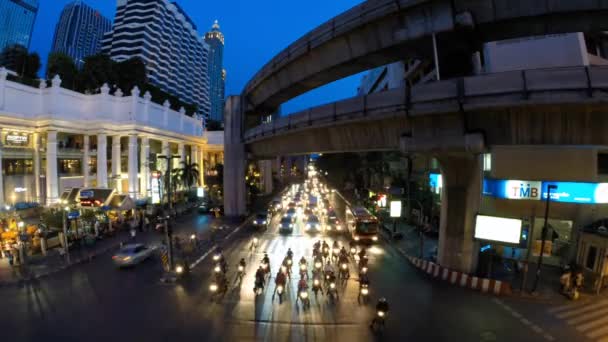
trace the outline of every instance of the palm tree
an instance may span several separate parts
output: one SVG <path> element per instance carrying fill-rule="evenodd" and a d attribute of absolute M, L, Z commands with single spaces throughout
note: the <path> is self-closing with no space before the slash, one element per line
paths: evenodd
<path fill-rule="evenodd" d="M 188 189 L 192 188 L 198 182 L 200 175 L 198 168 L 198 164 L 190 162 L 181 162 L 182 167 L 176 170 L 179 182 L 183 186 Z"/>

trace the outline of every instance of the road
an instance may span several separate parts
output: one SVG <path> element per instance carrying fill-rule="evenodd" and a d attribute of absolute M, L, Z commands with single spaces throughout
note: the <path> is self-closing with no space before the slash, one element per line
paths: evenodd
<path fill-rule="evenodd" d="M 325 237 L 321 234 L 310 234 L 304 231 L 303 223 L 299 219 L 291 235 L 280 235 L 277 228 L 278 217 L 274 217 L 270 228 L 265 232 L 253 232 L 251 227 L 244 227 L 223 244 L 224 254 L 228 261 L 230 281 L 234 280 L 236 264 L 242 256 L 248 264 L 242 286 L 232 285 L 227 295 L 220 302 L 212 302 L 208 288 L 210 283 L 212 264 L 211 258 L 204 259 L 192 272 L 190 278 L 177 284 L 169 285 L 160 283 L 160 265 L 157 258 L 132 269 L 118 270 L 112 265 L 109 254 L 23 288 L 0 288 L 0 325 L 3 338 L 18 341 L 60 340 L 65 341 L 99 340 L 128 341 L 187 341 L 192 340 L 217 341 L 368 341 L 372 340 L 403 341 L 535 341 L 544 340 L 490 297 L 429 281 L 407 264 L 402 256 L 383 241 L 370 249 L 371 302 L 365 306 L 357 302 L 358 283 L 351 264 L 351 279 L 339 289 L 340 296 L 338 304 L 331 303 L 324 297 L 312 298 L 311 309 L 304 311 L 295 302 L 297 275 L 289 283 L 285 301 L 280 305 L 277 298 L 271 300 L 274 283 L 256 298 L 253 292 L 253 276 L 265 251 L 269 253 L 273 273 L 277 270 L 289 246 L 294 252 L 294 261 L 304 255 L 310 263 L 312 243 L 319 238 L 346 244 L 348 240 L 345 236 Z M 373 336 L 368 326 L 374 312 L 373 305 L 378 296 L 385 296 L 391 305 L 386 331 L 381 337 Z M 205 231 L 211 222 L 206 218 L 195 216 L 179 224 L 180 229 Z M 253 235 L 260 238 L 260 245 L 254 252 L 248 249 Z"/>

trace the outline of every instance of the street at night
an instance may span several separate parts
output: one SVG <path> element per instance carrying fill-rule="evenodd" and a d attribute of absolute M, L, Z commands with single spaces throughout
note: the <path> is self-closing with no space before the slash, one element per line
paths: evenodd
<path fill-rule="evenodd" d="M 369 326 L 375 312 L 374 307 L 378 297 L 386 297 L 391 306 L 384 332 L 376 337 L 384 340 L 483 341 L 533 341 L 541 338 L 492 298 L 462 289 L 431 282 L 414 268 L 385 240 L 370 246 L 358 245 L 367 249 L 369 257 L 370 299 L 366 304 L 358 301 L 359 285 L 356 265 L 352 257 L 349 266 L 351 276 L 345 284 L 338 281 L 339 300 L 334 302 L 320 292 L 316 297 L 309 288 L 311 307 L 303 309 L 301 303 L 296 303 L 297 284 L 299 280 L 296 262 L 304 255 L 311 270 L 312 264 L 312 249 L 315 241 L 324 240 L 331 246 L 334 240 L 347 248 L 349 239 L 344 233 L 332 234 L 308 232 L 301 218 L 296 219 L 292 233 L 279 233 L 278 224 L 284 210 L 273 217 L 268 231 L 257 231 L 249 223 L 221 243 L 228 266 L 229 291 L 222 298 L 213 300 L 209 288 L 212 280 L 214 263 L 210 254 L 193 269 L 191 275 L 175 284 L 160 283 L 161 269 L 159 258 L 155 257 L 131 269 L 117 269 L 108 254 L 48 278 L 20 287 L 0 289 L 3 306 L 11 309 L 2 311 L 0 321 L 6 336 L 16 340 L 37 340 L 46 339 L 70 341 L 83 340 L 141 340 L 158 341 L 202 339 L 208 341 L 283 341 L 366 341 L 376 339 Z M 289 247 L 294 253 L 294 273 L 287 283 L 284 301 L 280 305 L 278 295 L 273 300 L 274 278 Z M 272 277 L 261 295 L 254 296 L 254 275 L 265 253 L 269 253 Z M 205 231 L 213 220 L 205 215 L 194 215 L 178 223 L 177 231 Z M 242 257 L 247 261 L 246 274 L 241 284 L 235 283 L 237 264 Z M 336 193 L 327 196 L 337 212 L 345 209 L 342 201 Z M 252 250 L 253 237 L 258 239 L 258 247 Z"/>

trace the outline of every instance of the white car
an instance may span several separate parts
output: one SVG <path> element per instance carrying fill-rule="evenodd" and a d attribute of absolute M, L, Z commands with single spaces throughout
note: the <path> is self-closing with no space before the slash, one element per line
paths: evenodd
<path fill-rule="evenodd" d="M 136 244 L 132 244 L 124 245 L 112 258 L 115 264 L 119 267 L 133 266 L 137 264 L 142 262 L 152 256 L 155 248 L 148 247 L 143 244 L 138 243 Z"/>

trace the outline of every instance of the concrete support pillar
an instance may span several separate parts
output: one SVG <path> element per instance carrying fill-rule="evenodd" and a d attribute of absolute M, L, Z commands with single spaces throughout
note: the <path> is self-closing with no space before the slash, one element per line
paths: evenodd
<path fill-rule="evenodd" d="M 262 189 L 261 189 L 264 194 L 268 194 L 272 193 L 273 189 L 272 168 L 272 160 L 260 160 L 258 163 L 258 167 L 259 167 L 262 179 Z"/>
<path fill-rule="evenodd" d="M 3 181 L 2 165 L 3 152 L 2 147 L 0 144 L 0 206 L 4 206 L 5 202 L 5 195 Z"/>
<path fill-rule="evenodd" d="M 482 169 L 479 155 L 464 154 L 447 154 L 434 156 L 439 162 L 443 181 L 438 256 L 439 264 L 450 269 L 471 274 L 476 271 L 479 247 L 473 238 L 474 234 L 475 216 L 479 209 L 481 199 L 482 179 Z"/>
<path fill-rule="evenodd" d="M 107 188 L 108 186 L 107 159 L 107 135 L 103 133 L 97 134 L 97 187 Z"/>
<path fill-rule="evenodd" d="M 83 181 L 83 185 L 84 187 L 88 187 L 90 186 L 89 181 L 90 170 L 89 163 L 90 157 L 89 153 L 90 147 L 90 140 L 88 135 L 84 135 L 83 138 L 83 157 L 82 161 Z"/>
<path fill-rule="evenodd" d="M 225 152 L 224 177 L 223 181 L 224 187 L 224 207 L 226 216 L 241 216 L 246 214 L 246 190 L 245 177 L 246 159 L 245 146 L 242 141 L 243 122 L 241 100 L 241 96 L 231 96 L 227 98 L 225 109 L 225 129 L 224 134 Z"/>
<path fill-rule="evenodd" d="M 114 135 L 116 136 L 112 136 L 112 152 L 111 156 L 112 158 L 111 162 L 112 172 L 112 177 L 115 181 L 115 188 L 118 192 L 122 192 L 121 170 L 121 144 L 119 135 Z"/>
<path fill-rule="evenodd" d="M 138 146 L 137 135 L 131 133 L 128 138 L 128 182 L 129 196 L 135 200 L 138 196 L 138 188 L 139 184 L 138 177 Z"/>
<path fill-rule="evenodd" d="M 149 158 L 150 152 L 149 137 L 141 137 L 141 145 L 140 168 L 140 194 L 144 197 L 148 197 L 150 188 L 150 173 Z"/>
<path fill-rule="evenodd" d="M 40 133 L 33 133 L 33 157 L 34 179 L 34 183 L 35 191 L 34 195 L 38 203 L 42 203 L 41 195 L 40 178 L 41 165 L 40 148 Z M 0 192 L 2 192 L 1 183 L 0 185 Z M 0 172 L 1 170 L 1 164 L 0 165 Z M 0 162 L 1 163 L 1 157 Z"/>
<path fill-rule="evenodd" d="M 200 186 L 204 187 L 206 183 L 205 182 L 205 177 L 206 173 L 205 166 L 205 157 L 204 159 L 205 154 L 203 148 L 201 148 L 199 152 L 199 166 L 200 180 L 199 182 Z"/>
<path fill-rule="evenodd" d="M 46 184 L 47 204 L 52 204 L 57 202 L 59 198 L 58 179 L 57 154 L 57 131 L 48 131 L 47 134 L 46 165 Z"/>

